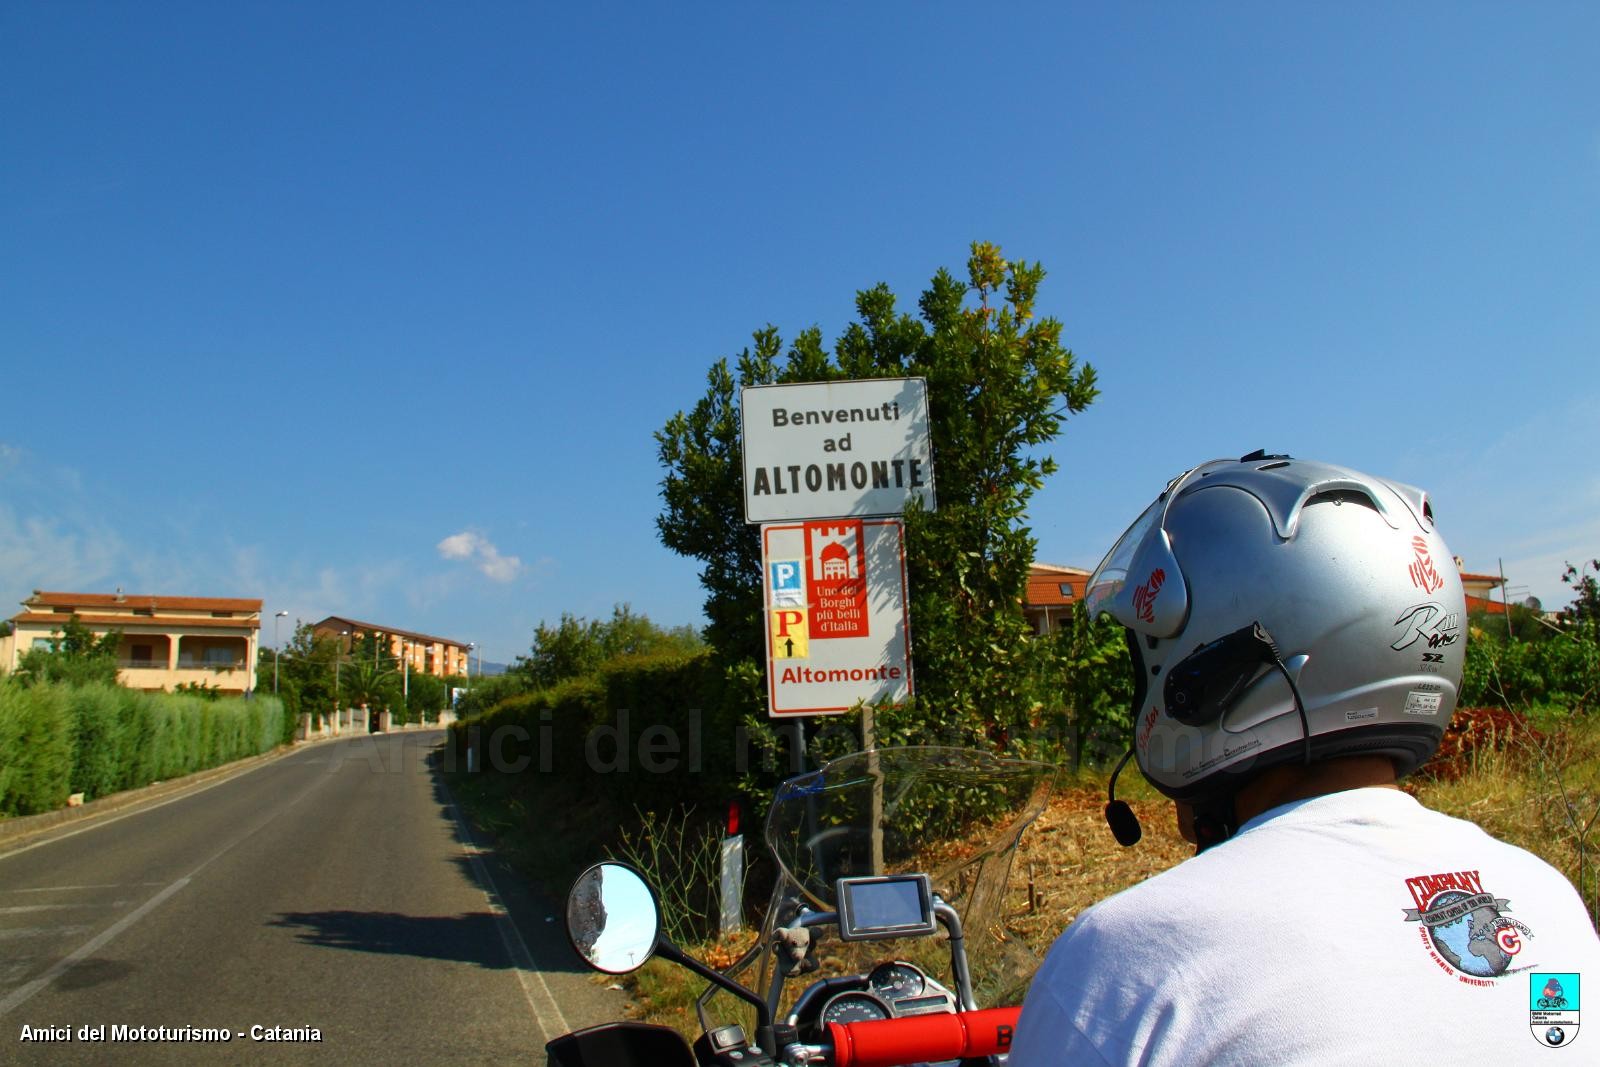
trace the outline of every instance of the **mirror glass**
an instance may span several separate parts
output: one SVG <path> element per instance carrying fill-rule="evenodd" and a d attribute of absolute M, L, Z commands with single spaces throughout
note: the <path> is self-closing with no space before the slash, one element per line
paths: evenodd
<path fill-rule="evenodd" d="M 567 927 L 574 947 L 590 966 L 605 973 L 624 974 L 640 968 L 652 955 L 659 935 L 660 915 L 656 899 L 642 876 L 632 868 L 618 863 L 601 863 L 585 871 L 575 882 L 569 895 L 567 910 Z"/>

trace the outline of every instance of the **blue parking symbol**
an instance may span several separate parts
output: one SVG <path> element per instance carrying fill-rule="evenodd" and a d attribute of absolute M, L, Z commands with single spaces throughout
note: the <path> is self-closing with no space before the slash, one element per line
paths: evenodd
<path fill-rule="evenodd" d="M 803 571 L 801 561 L 797 560 L 769 561 L 769 586 L 774 604 L 786 604 L 797 605 L 803 603 Z"/>

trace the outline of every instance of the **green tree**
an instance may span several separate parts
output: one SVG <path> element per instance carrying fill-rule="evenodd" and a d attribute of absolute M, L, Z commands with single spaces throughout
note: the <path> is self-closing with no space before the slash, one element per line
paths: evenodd
<path fill-rule="evenodd" d="M 592 673 L 605 663 L 622 657 L 666 653 L 690 653 L 702 647 L 701 639 L 692 626 L 664 628 L 652 622 L 646 615 L 634 613 L 629 604 L 615 605 L 610 621 L 598 621 L 563 613 L 557 626 L 549 627 L 541 623 L 536 629 L 530 655 L 518 659 L 512 668 L 533 688 L 547 687 L 564 680 Z"/>
<path fill-rule="evenodd" d="M 1596 581 L 1600 573 L 1600 559 L 1593 559 L 1577 565 L 1567 563 L 1561 581 L 1573 588 L 1574 600 L 1564 613 L 1568 621 L 1578 630 L 1587 634 L 1592 641 L 1600 641 L 1600 581 Z"/>
<path fill-rule="evenodd" d="M 413 671 L 404 680 L 406 722 L 420 722 L 436 720 L 440 712 L 448 705 L 449 699 L 447 680 L 425 672 Z"/>
<path fill-rule="evenodd" d="M 565 679 L 584 675 L 595 669 L 601 661 L 599 624 L 564 612 L 555 628 L 541 623 L 536 627 L 530 655 L 518 658 L 511 669 L 522 676 L 530 687 L 546 687 Z"/>
<path fill-rule="evenodd" d="M 1564 614 L 1569 623 L 1576 647 L 1573 653 L 1578 678 L 1573 688 L 1582 692 L 1574 702 L 1578 708 L 1591 706 L 1600 690 L 1600 579 L 1600 559 L 1592 559 L 1576 565 L 1567 564 L 1561 581 L 1573 588 L 1574 600 Z"/>
<path fill-rule="evenodd" d="M 121 631 L 112 630 L 99 637 L 73 613 L 60 630 L 53 632 L 44 648 L 35 647 L 23 653 L 19 660 L 16 676 L 27 685 L 43 682 L 60 682 L 72 685 L 100 684 L 118 685 L 117 653 L 121 640 Z"/>
<path fill-rule="evenodd" d="M 293 731 L 301 713 L 311 714 L 317 722 L 334 709 L 335 662 L 339 655 L 338 641 L 332 637 L 317 634 L 310 624 L 300 623 L 287 643 L 277 652 L 276 661 L 279 697 L 285 706 L 286 729 Z M 274 672 L 274 651 L 268 647 L 258 651 L 257 690 L 272 693 Z"/>
<path fill-rule="evenodd" d="M 353 643 L 350 653 L 341 660 L 338 673 L 340 688 L 339 701 L 345 706 L 366 705 L 370 710 L 404 708 L 399 660 L 389 651 L 387 636 L 379 633 L 366 633 Z"/>
<path fill-rule="evenodd" d="M 1071 614 L 1051 636 L 1044 683 L 1046 690 L 1053 685 L 1060 694 L 1059 709 L 1067 748 L 1075 767 L 1119 754 L 1131 742 L 1133 682 L 1124 628 L 1107 615 L 1091 621 L 1081 600 L 1074 605 Z"/>
<path fill-rule="evenodd" d="M 927 379 L 938 510 L 910 510 L 905 519 L 918 696 L 914 709 L 881 717 L 886 739 L 914 739 L 935 724 L 944 739 L 1001 743 L 1030 728 L 1038 707 L 1036 651 L 1019 605 L 1036 544 L 1025 521 L 1028 501 L 1057 465 L 1045 451 L 1069 414 L 1082 412 L 1097 395 L 1094 372 L 1061 344 L 1061 323 L 1035 314 L 1035 302 L 1045 271 L 1037 264 L 1006 261 L 996 246 L 974 243 L 963 281 L 940 269 L 918 302 L 918 316 L 902 313 L 891 290 L 882 284 L 857 293 L 857 316 L 828 352 L 816 327 L 801 332 L 786 351 L 775 327 L 760 329 L 732 366 L 721 359 L 710 368 L 707 391 L 691 410 L 674 415 L 656 436 L 664 476 L 658 534 L 666 547 L 701 562 L 708 641 L 730 665 L 730 677 L 750 675 L 736 666 L 762 656 L 760 556 L 756 530 L 743 522 L 739 419 L 740 387 L 778 383 L 909 376 Z"/>

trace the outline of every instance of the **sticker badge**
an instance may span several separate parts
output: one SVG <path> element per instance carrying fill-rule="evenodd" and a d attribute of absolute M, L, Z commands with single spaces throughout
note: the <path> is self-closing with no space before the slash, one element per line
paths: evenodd
<path fill-rule="evenodd" d="M 806 612 L 802 609 L 785 608 L 769 611 L 769 644 L 773 658 L 794 659 L 809 658 L 809 635 Z"/>
<path fill-rule="evenodd" d="M 1572 1044 L 1578 1035 L 1581 982 L 1579 973 L 1566 973 L 1531 972 L 1530 977 L 1530 1029 L 1535 1039 L 1545 1047 L 1558 1048 Z"/>
<path fill-rule="evenodd" d="M 1134 591 L 1133 603 L 1137 616 L 1149 624 L 1154 622 L 1154 605 L 1166 580 L 1165 569 L 1157 568 L 1150 575 L 1147 581 Z"/>
<path fill-rule="evenodd" d="M 1442 707 L 1443 695 L 1438 687 L 1425 688 L 1420 687 L 1409 692 L 1403 711 L 1408 715 L 1425 716 L 1436 716 Z"/>
<path fill-rule="evenodd" d="M 805 607 L 804 573 L 802 563 L 798 560 L 769 560 L 769 586 L 771 593 L 771 606 L 776 607 Z"/>
<path fill-rule="evenodd" d="M 1431 594 L 1442 588 L 1444 583 L 1431 557 L 1426 540 L 1420 536 L 1413 536 L 1411 545 L 1414 557 L 1408 568 L 1408 572 L 1414 585 L 1425 593 Z"/>
<path fill-rule="evenodd" d="M 808 579 L 811 594 L 808 621 L 811 638 L 818 640 L 870 637 L 870 615 L 864 529 L 862 520 L 833 520 L 805 523 L 805 538 Z"/>
<path fill-rule="evenodd" d="M 1390 647 L 1396 651 L 1402 651 L 1421 642 L 1426 649 L 1434 650 L 1456 644 L 1461 638 L 1461 619 L 1459 613 L 1449 612 L 1439 603 L 1431 601 L 1406 608 L 1395 621 L 1393 625 L 1400 632 Z"/>
<path fill-rule="evenodd" d="M 1459 871 L 1407 878 L 1406 884 L 1416 908 L 1403 908 L 1405 921 L 1420 923 L 1420 940 L 1434 962 L 1446 973 L 1471 986 L 1490 987 L 1510 970 L 1513 959 L 1534 935 L 1525 924 L 1504 914 L 1511 910 L 1510 901 L 1486 890 L 1478 871 Z"/>

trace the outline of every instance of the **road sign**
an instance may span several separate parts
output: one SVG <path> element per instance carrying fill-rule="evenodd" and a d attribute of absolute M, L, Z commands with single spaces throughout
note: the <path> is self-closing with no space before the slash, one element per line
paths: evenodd
<path fill-rule="evenodd" d="M 764 524 L 761 529 L 767 642 L 769 712 L 773 717 L 843 713 L 863 702 L 871 704 L 904 700 L 911 694 L 911 669 L 902 523 L 897 519 L 837 520 Z"/>
<path fill-rule="evenodd" d="M 899 378 L 746 387 L 741 395 L 746 520 L 751 523 L 835 517 L 889 516 L 902 514 L 909 499 L 921 499 L 930 510 L 935 505 L 929 412 L 924 378 Z"/>

